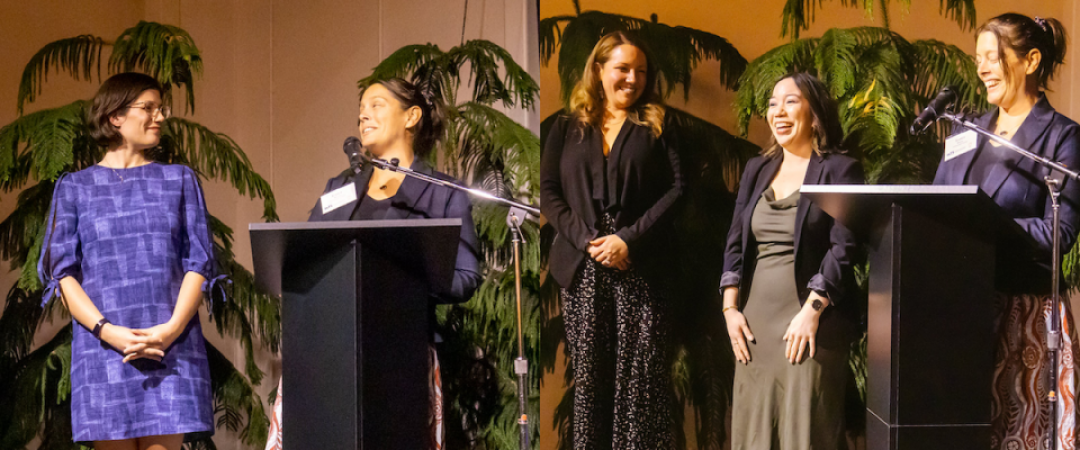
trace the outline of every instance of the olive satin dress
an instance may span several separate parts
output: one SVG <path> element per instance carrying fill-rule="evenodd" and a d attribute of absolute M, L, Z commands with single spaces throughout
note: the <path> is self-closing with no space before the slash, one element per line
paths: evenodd
<path fill-rule="evenodd" d="M 751 229 L 758 246 L 757 262 L 747 301 L 743 313 L 756 340 L 749 344 L 751 359 L 747 365 L 737 363 L 734 380 L 734 409 L 732 413 L 732 450 L 833 450 L 846 445 L 843 439 L 843 401 L 847 354 L 817 346 L 815 358 L 805 357 L 804 362 L 793 365 L 786 359 L 784 335 L 790 322 L 801 310 L 795 278 L 794 230 L 800 194 L 799 190 L 784 199 L 777 199 L 771 187 L 764 191 L 753 212 Z"/>

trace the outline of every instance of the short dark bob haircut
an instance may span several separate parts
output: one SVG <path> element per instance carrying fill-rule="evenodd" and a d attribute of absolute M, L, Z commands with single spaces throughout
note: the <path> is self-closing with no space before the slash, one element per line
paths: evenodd
<path fill-rule="evenodd" d="M 88 114 L 89 136 L 101 146 L 109 147 L 121 144 L 123 139 L 119 132 L 118 128 L 110 123 L 110 118 L 116 115 L 136 101 L 141 94 L 148 90 L 156 90 L 159 94 L 163 94 L 164 90 L 159 82 L 150 76 L 140 73 L 128 72 L 114 75 L 107 79 L 101 86 L 94 98 Z"/>

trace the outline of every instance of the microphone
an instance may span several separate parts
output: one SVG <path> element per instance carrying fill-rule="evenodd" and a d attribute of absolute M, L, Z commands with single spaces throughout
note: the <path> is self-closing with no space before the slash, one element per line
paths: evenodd
<path fill-rule="evenodd" d="M 947 86 L 942 88 L 937 97 L 933 100 L 928 105 L 912 124 L 909 131 L 913 135 L 923 134 L 938 118 L 941 113 L 945 112 L 948 107 L 956 100 L 956 94 L 952 88 Z"/>
<path fill-rule="evenodd" d="M 361 141 L 354 136 L 350 136 L 345 141 L 343 145 L 343 151 L 348 157 L 350 162 L 350 166 L 354 173 L 354 174 L 358 174 L 362 171 L 363 159 L 360 154 L 361 150 Z"/>

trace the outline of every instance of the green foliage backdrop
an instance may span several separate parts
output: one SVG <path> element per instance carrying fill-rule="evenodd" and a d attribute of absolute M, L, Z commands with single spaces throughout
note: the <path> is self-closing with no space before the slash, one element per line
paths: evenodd
<path fill-rule="evenodd" d="M 36 277 L 36 265 L 41 249 L 45 220 L 56 179 L 64 172 L 73 172 L 97 163 L 106 151 L 89 139 L 86 114 L 90 102 L 81 99 L 60 107 L 23 114 L 25 106 L 43 92 L 47 75 L 56 71 L 84 81 L 103 80 L 101 67 L 106 48 L 111 46 L 106 75 L 124 71 L 139 71 L 156 77 L 165 88 L 162 99 L 168 104 L 181 88 L 186 95 L 186 110 L 194 111 L 194 78 L 202 72 L 202 59 L 190 35 L 180 28 L 144 21 L 123 32 L 112 44 L 96 36 L 80 36 L 47 44 L 27 63 L 19 88 L 17 120 L 0 128 L 0 188 L 5 192 L 20 191 L 15 210 L 0 223 L 0 256 L 22 269 L 19 281 L 8 293 L 4 314 L 0 319 L 0 404 L 17 406 L 0 409 L 0 449 L 22 448 L 36 436 L 43 437 L 41 449 L 78 448 L 71 442 L 70 405 L 71 324 L 45 345 L 31 352 L 33 337 L 44 321 L 71 319 L 57 300 L 40 309 L 42 287 Z M 215 410 L 218 414 L 218 426 L 238 433 L 246 446 L 263 446 L 269 429 L 263 401 L 254 390 L 265 377 L 254 361 L 254 350 L 261 348 L 277 351 L 279 330 L 279 301 L 254 287 L 252 274 L 235 262 L 232 250 L 232 230 L 215 218 L 209 218 L 221 267 L 234 282 L 227 289 L 228 301 L 210 300 L 217 331 L 240 341 L 247 357 L 241 372 L 216 349 L 208 345 Z M 217 179 L 230 183 L 239 193 L 263 200 L 264 220 L 277 220 L 274 197 L 268 183 L 256 172 L 240 147 L 229 137 L 181 117 L 166 119 L 160 145 L 147 154 L 152 160 L 190 165 L 202 179 Z M 202 448 L 214 448 L 209 440 L 191 445 Z"/>
<path fill-rule="evenodd" d="M 438 150 L 432 154 L 443 162 L 438 166 L 450 175 L 501 196 L 533 204 L 538 201 L 539 137 L 498 110 L 496 106 L 533 109 L 540 89 L 534 80 L 517 64 L 506 50 L 487 40 L 470 40 L 445 51 L 432 44 L 403 46 L 375 67 L 371 75 L 358 81 L 358 88 L 388 77 L 402 77 L 437 95 L 448 106 L 446 127 Z M 437 308 L 438 329 L 446 341 L 437 347 L 443 374 L 448 448 L 518 448 L 517 380 L 512 363 L 518 357 L 514 276 L 506 207 L 476 201 L 473 213 L 483 257 L 485 278 L 472 299 L 464 304 Z M 539 286 L 540 270 L 539 227 L 529 221 L 522 226 L 525 239 L 522 255 L 522 317 L 526 358 L 529 362 L 528 412 L 533 446 L 538 446 L 539 376 L 537 365 L 539 358 Z M 464 80 L 471 93 L 467 100 L 458 99 Z"/>
<path fill-rule="evenodd" d="M 71 326 L 66 327 L 46 345 L 30 351 L 34 336 L 43 320 L 69 320 L 65 308 L 56 301 L 40 308 L 41 288 L 35 271 L 54 182 L 61 173 L 80 170 L 98 162 L 106 151 L 89 140 L 85 119 L 88 100 L 76 100 L 65 106 L 23 114 L 24 108 L 42 94 L 47 76 L 56 71 L 87 82 L 124 70 L 151 74 L 165 86 L 164 102 L 183 91 L 186 111 L 194 111 L 194 80 L 202 71 L 202 59 L 191 35 L 178 27 L 142 21 L 111 43 L 97 36 L 80 36 L 50 43 L 33 56 L 24 71 L 18 98 L 19 118 L 0 128 L 0 190 L 20 191 L 15 210 L 0 223 L 0 256 L 22 268 L 18 284 L 9 292 L 0 325 L 0 404 L 13 406 L 0 409 L 0 449 L 21 449 L 36 436 L 43 437 L 41 449 L 72 449 L 69 407 Z M 499 111 L 497 107 L 534 107 L 539 87 L 505 50 L 490 41 L 474 40 L 444 52 L 432 44 L 403 47 L 378 65 L 360 85 L 385 77 L 403 76 L 439 94 L 450 108 L 448 127 L 437 156 L 443 171 L 501 195 L 533 203 L 537 202 L 539 147 L 538 137 Z M 473 211 L 484 259 L 485 281 L 468 304 L 438 307 L 439 332 L 446 340 L 439 348 L 442 361 L 448 443 L 454 448 L 512 448 L 517 442 L 516 380 L 512 362 L 517 356 L 513 277 L 505 208 L 477 202 Z M 219 332 L 240 342 L 245 352 L 245 366 L 239 371 L 216 348 L 208 347 L 218 428 L 235 431 L 248 448 L 263 448 L 269 430 L 264 401 L 254 391 L 266 378 L 255 362 L 256 349 L 278 352 L 280 337 L 280 301 L 255 288 L 252 274 L 234 261 L 232 229 L 210 217 L 219 263 L 233 281 L 226 301 L 212 301 L 213 321 Z M 238 193 L 263 200 L 264 220 L 277 221 L 273 194 L 265 180 L 253 171 L 242 149 L 229 137 L 180 116 L 166 120 L 160 145 L 148 154 L 153 160 L 191 165 L 202 178 L 228 181 Z M 539 229 L 535 224 L 526 224 L 523 258 L 526 356 L 531 362 L 529 409 L 533 442 L 537 442 L 538 381 Z M 215 449 L 211 440 L 189 444 L 190 449 Z M 462 85 L 472 91 L 467 101 L 456 101 Z M 101 62 L 111 50 L 105 72 Z M 461 74 L 470 69 L 467 86 Z"/>
<path fill-rule="evenodd" d="M 788 0 L 779 15 L 782 36 L 790 36 L 790 40 L 747 62 L 727 40 L 704 31 L 659 23 L 656 14 L 647 20 L 597 11 L 582 11 L 574 0 L 576 14 L 542 19 L 540 27 L 541 58 L 545 64 L 557 53 L 561 96 L 564 106 L 595 43 L 605 34 L 617 30 L 636 31 L 655 52 L 661 94 L 667 99 L 682 84 L 684 98 L 691 96 L 690 74 L 702 60 L 720 61 L 719 85 L 737 91 L 735 106 L 739 136 L 746 137 L 751 119 L 764 117 L 773 86 L 785 74 L 800 70 L 820 77 L 840 103 L 845 148 L 864 165 L 870 183 L 928 183 L 935 173 L 950 126 L 940 123 L 924 136 L 912 136 L 906 131 L 918 112 L 945 86 L 954 86 L 960 97 L 957 107 L 970 112 L 986 110 L 985 90 L 976 73 L 973 58 L 962 49 L 936 40 L 909 41 L 889 28 L 888 0 L 841 0 L 842 6 L 862 9 L 870 19 L 879 13 L 885 27 L 832 28 L 817 37 L 800 37 L 826 3 L 812 0 Z M 678 318 L 676 359 L 673 370 L 677 399 L 693 407 L 695 418 L 682 417 L 682 410 L 677 408 L 678 423 L 693 419 L 698 449 L 724 447 L 724 421 L 730 401 L 733 363 L 716 292 L 723 243 L 733 207 L 732 195 L 745 161 L 758 152 L 758 147 L 685 112 L 670 108 L 680 124 L 673 131 L 689 137 L 680 139 L 690 182 L 679 221 L 683 249 L 681 286 L 673 303 Z M 850 363 L 854 376 L 850 387 L 849 428 L 855 434 L 862 433 L 865 386 L 865 339 L 853 345 Z M 562 381 L 569 388 L 554 412 L 560 448 L 570 448 L 573 384 L 571 362 Z M 554 371 L 554 355 L 565 336 L 561 315 L 543 321 L 543 370 Z M 940 12 L 966 30 L 975 29 L 974 0 L 940 0 Z M 1079 280 L 1080 254 L 1075 249 L 1065 259 L 1066 278 L 1074 284 Z M 559 309 L 555 285 L 544 290 L 543 306 L 548 312 Z M 859 267 L 859 278 L 865 281 L 866 267 Z M 911 0 L 899 1 L 906 12 Z M 679 435 L 679 446 L 685 446 L 686 437 Z"/>

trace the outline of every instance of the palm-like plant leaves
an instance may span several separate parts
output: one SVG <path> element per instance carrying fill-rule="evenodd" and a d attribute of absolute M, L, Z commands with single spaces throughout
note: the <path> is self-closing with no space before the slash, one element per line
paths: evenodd
<path fill-rule="evenodd" d="M 4 314 L 0 319 L 0 393 L 4 404 L 17 406 L 0 411 L 0 448 L 21 448 L 38 433 L 45 433 L 40 448 L 72 448 L 69 405 L 70 325 L 45 346 L 31 353 L 30 346 L 41 321 L 54 319 L 57 312 L 68 318 L 60 302 L 50 302 L 43 311 L 40 306 L 41 290 L 35 268 L 41 249 L 45 220 L 55 181 L 61 173 L 81 170 L 98 162 L 106 150 L 87 138 L 86 101 L 80 99 L 68 105 L 27 114 L 0 128 L 0 190 L 8 192 L 23 188 L 29 181 L 35 184 L 19 193 L 16 209 L 0 223 L 0 256 L 22 268 L 18 284 L 8 293 Z M 250 386 L 259 383 L 263 375 L 255 364 L 254 349 L 260 345 L 276 352 L 280 333 L 279 307 L 276 299 L 255 289 L 252 274 L 235 262 L 232 250 L 232 230 L 210 216 L 220 266 L 233 281 L 230 302 L 211 302 L 218 331 L 239 339 L 246 353 L 246 378 L 211 346 L 210 352 L 216 409 L 222 414 L 220 426 L 239 432 L 246 445 L 261 445 L 268 431 L 261 401 Z M 276 221 L 275 202 L 268 183 L 252 169 L 249 159 L 232 139 L 181 117 L 167 120 L 160 146 L 147 155 L 160 162 L 189 164 L 203 177 L 227 179 L 239 193 L 264 199 L 264 218 Z M 201 58 L 190 36 L 180 28 L 142 21 L 119 36 L 110 59 L 109 71 L 141 70 L 157 78 L 168 92 L 177 85 L 186 87 L 189 107 L 193 108 L 193 78 L 202 71 Z M 48 44 L 27 65 L 20 88 L 19 109 L 40 95 L 46 75 L 53 70 L 67 72 L 76 79 L 90 79 L 93 69 L 100 67 L 101 47 L 107 45 L 99 37 L 81 36 Z M 193 445 L 198 448 L 213 448 L 213 442 L 207 441 Z"/>
<path fill-rule="evenodd" d="M 45 46 L 35 54 L 25 68 L 21 79 L 17 102 L 17 108 L 19 115 L 23 113 L 25 103 L 34 101 L 37 95 L 41 94 L 50 69 L 62 70 L 69 73 L 77 80 L 84 79 L 89 81 L 96 72 L 98 78 L 101 79 L 101 51 L 105 43 L 101 38 L 89 35 L 83 35 L 77 37 L 56 41 Z"/>
<path fill-rule="evenodd" d="M 447 149 L 455 152 L 461 161 L 463 173 L 479 173 L 481 169 L 480 165 L 486 163 L 501 168 L 500 172 L 508 177 L 505 181 L 511 185 L 529 189 L 528 195 L 533 198 L 538 197 L 539 181 L 539 174 L 536 169 L 539 165 L 539 142 L 535 134 L 495 109 L 478 102 L 467 102 L 459 107 L 457 112 L 461 120 L 453 122 L 461 127 L 453 132 L 449 138 L 458 140 L 456 144 L 448 143 Z M 501 190 L 504 186 L 492 186 Z M 514 197 L 520 193 L 513 193 Z"/>
<path fill-rule="evenodd" d="M 905 132 L 918 111 L 945 85 L 954 86 L 959 94 L 958 108 L 985 108 L 984 88 L 978 80 L 972 60 L 959 48 L 936 41 L 909 42 L 897 34 L 882 28 L 862 27 L 849 29 L 830 29 L 820 38 L 797 39 L 772 50 L 750 63 L 744 75 L 737 98 L 740 131 L 745 134 L 752 116 L 764 117 L 773 85 L 785 74 L 799 70 L 815 74 L 828 86 L 839 102 L 846 147 L 857 155 L 863 155 L 870 181 L 912 181 L 912 174 L 932 174 L 936 159 L 926 157 L 926 147 L 932 148 L 946 130 L 944 126 L 936 130 L 937 136 L 915 139 L 920 145 L 903 144 L 912 138 Z M 898 149 L 923 149 L 911 154 L 904 154 Z"/>
<path fill-rule="evenodd" d="M 539 91 L 538 85 L 512 58 L 508 52 L 492 42 L 484 40 L 470 40 L 445 52 L 433 44 L 405 46 L 394 52 L 373 69 L 372 74 L 358 81 L 358 87 L 363 88 L 375 81 L 395 77 L 410 78 L 442 100 L 447 105 L 456 105 L 457 90 L 461 82 L 461 74 L 466 64 L 471 68 L 472 101 L 488 105 L 499 101 L 506 107 L 520 106 L 527 109 L 532 108 Z M 499 75 L 500 67 L 505 73 L 504 77 Z"/>
<path fill-rule="evenodd" d="M 736 88 L 738 79 L 746 67 L 747 61 L 725 38 L 695 29 L 658 23 L 654 15 L 653 21 L 595 11 L 587 11 L 575 16 L 560 16 L 542 19 L 539 26 L 540 30 L 541 62 L 547 65 L 556 48 L 559 48 L 559 74 L 563 104 L 568 104 L 572 89 L 581 78 L 586 62 L 593 47 L 603 35 L 616 31 L 634 31 L 653 49 L 654 63 L 658 71 L 657 80 L 659 90 L 665 97 L 670 96 L 678 85 L 682 85 L 684 94 L 688 98 L 692 71 L 704 60 L 715 60 L 721 63 L 720 82 L 729 89 Z"/>
<path fill-rule="evenodd" d="M 164 96 L 168 102 L 173 87 L 185 86 L 187 94 L 186 108 L 194 111 L 194 77 L 202 73 L 202 61 L 198 50 L 189 34 L 180 28 L 153 22 L 140 21 L 137 25 L 124 31 L 114 44 L 108 65 L 110 73 L 126 71 L 141 71 L 155 77 L 165 88 Z M 20 84 L 17 107 L 21 116 L 26 103 L 33 102 L 42 90 L 49 71 L 64 71 L 77 80 L 82 79 L 90 80 L 96 69 L 99 80 L 103 46 L 110 45 L 99 37 L 85 35 L 49 43 L 33 56 L 25 68 Z"/>
<path fill-rule="evenodd" d="M 193 113 L 195 108 L 194 97 L 194 77 L 202 73 L 202 61 L 198 50 L 189 34 L 181 28 L 152 22 L 141 21 L 135 26 L 124 31 L 116 41 L 109 63 L 110 72 L 141 71 L 157 79 L 169 91 L 171 86 L 185 86 L 187 95 L 185 106 Z"/>
<path fill-rule="evenodd" d="M 447 107 L 447 121 L 437 154 L 442 154 L 444 172 L 501 196 L 535 202 L 538 196 L 539 141 L 534 134 L 491 106 L 496 103 L 532 109 L 539 91 L 536 83 L 500 46 L 484 40 L 472 40 L 444 52 L 433 44 L 406 46 L 394 52 L 374 69 L 372 74 L 358 81 L 360 89 L 388 77 L 403 77 L 442 100 Z M 439 346 L 447 424 L 458 424 L 447 428 L 447 446 L 472 447 L 484 442 L 490 449 L 516 447 L 517 433 L 516 377 L 512 369 L 517 353 L 516 314 L 509 231 L 505 221 L 507 208 L 475 201 L 473 213 L 485 266 L 485 280 L 467 304 L 437 308 L 438 330 L 446 341 Z M 524 342 L 530 365 L 528 409 L 533 418 L 538 410 L 538 374 L 535 368 L 538 355 L 539 330 L 532 325 L 538 322 L 539 231 L 533 222 L 522 226 L 526 241 L 522 256 Z M 458 102 L 457 97 L 465 67 L 469 67 L 470 100 Z M 538 435 L 535 421 L 531 422 L 533 443 Z"/>
<path fill-rule="evenodd" d="M 824 0 L 786 0 L 781 15 L 782 19 L 781 36 L 786 36 L 790 35 L 793 40 L 800 38 L 800 32 L 808 29 L 815 19 L 815 13 L 825 4 Z M 941 14 L 955 21 L 962 29 L 969 30 L 974 29 L 976 17 L 975 5 L 974 0 L 939 0 Z M 884 28 L 889 28 L 889 17 L 888 8 L 891 0 L 841 0 L 842 6 L 862 9 L 868 18 L 873 18 L 876 6 L 881 11 Z M 900 4 L 905 11 L 910 7 L 911 0 L 900 0 Z"/>
<path fill-rule="evenodd" d="M 269 221 L 277 221 L 276 204 L 268 183 L 258 174 L 252 170 L 250 161 L 239 146 L 229 137 L 223 134 L 214 132 L 206 127 L 179 117 L 174 117 L 166 120 L 163 130 L 161 142 L 152 155 L 156 160 L 186 164 L 197 170 L 203 177 L 227 179 L 241 195 L 247 195 L 251 198 L 263 198 L 264 206 L 263 218 Z"/>
<path fill-rule="evenodd" d="M 514 61 L 510 53 L 498 45 L 486 40 L 470 40 L 459 46 L 453 48 L 445 54 L 449 60 L 453 61 L 454 73 L 460 73 L 465 63 L 469 63 L 471 70 L 470 78 L 472 82 L 472 102 L 490 105 L 500 101 L 504 107 L 511 108 L 518 105 L 524 109 L 532 109 L 540 88 L 528 73 Z M 507 74 L 501 78 L 498 73 L 500 68 Z"/>
<path fill-rule="evenodd" d="M 71 330 L 70 326 L 59 333 L 51 341 L 20 360 L 13 370 L 4 374 L 3 383 L 0 383 L 0 398 L 7 407 L 0 409 L 0 448 L 23 448 L 36 436 L 46 417 L 46 412 L 50 404 L 60 403 L 67 399 L 70 390 L 61 389 L 66 385 L 61 379 L 69 376 L 69 371 L 64 371 L 63 361 L 70 362 Z"/>

